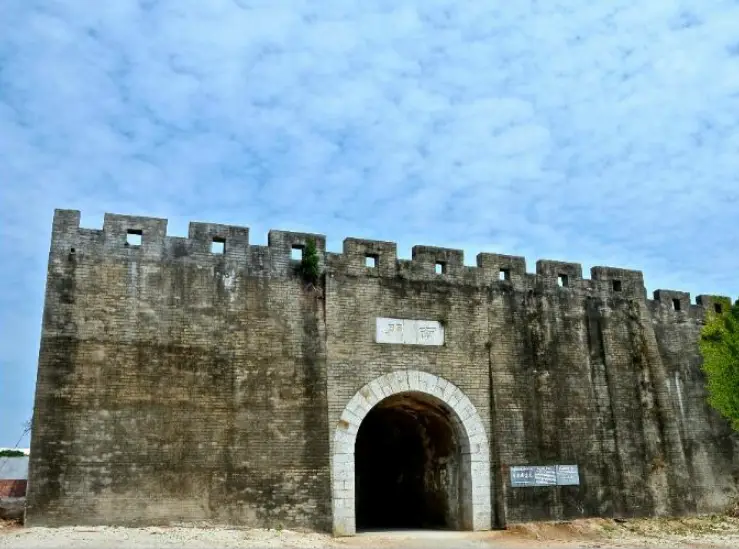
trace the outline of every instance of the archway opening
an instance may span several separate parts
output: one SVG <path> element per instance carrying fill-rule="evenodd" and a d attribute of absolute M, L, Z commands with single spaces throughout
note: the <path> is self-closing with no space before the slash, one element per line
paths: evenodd
<path fill-rule="evenodd" d="M 453 412 L 436 397 L 417 392 L 405 392 L 388 397 L 371 409 L 360 425 L 355 446 L 356 517 L 358 529 L 461 529 L 464 523 L 462 502 L 467 483 L 463 482 L 465 465 L 460 444 L 459 422 L 455 420 Z"/>

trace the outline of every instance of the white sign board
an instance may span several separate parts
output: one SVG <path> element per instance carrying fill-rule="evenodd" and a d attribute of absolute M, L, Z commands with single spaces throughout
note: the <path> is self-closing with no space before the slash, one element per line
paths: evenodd
<path fill-rule="evenodd" d="M 432 345 L 440 346 L 444 344 L 444 328 L 442 324 L 437 321 L 386 318 L 378 317 L 376 320 L 376 335 L 375 342 L 380 343 L 420 345 Z"/>
<path fill-rule="evenodd" d="M 557 485 L 563 486 L 574 485 L 580 485 L 579 476 L 579 470 L 577 465 L 557 465 Z"/>
<path fill-rule="evenodd" d="M 570 486 L 579 485 L 579 471 L 577 465 L 551 465 L 547 466 L 514 466 L 510 467 L 511 486 L 516 487 L 539 486 Z"/>

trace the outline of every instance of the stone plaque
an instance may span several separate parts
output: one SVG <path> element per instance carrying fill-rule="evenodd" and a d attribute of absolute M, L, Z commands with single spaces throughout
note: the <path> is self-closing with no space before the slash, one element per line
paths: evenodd
<path fill-rule="evenodd" d="M 376 342 L 381 343 L 391 343 L 400 344 L 404 343 L 405 335 L 405 330 L 404 321 L 399 319 L 381 318 L 376 318 Z"/>
<path fill-rule="evenodd" d="M 402 319 L 397 319 L 378 317 L 376 320 L 376 336 L 375 341 L 378 343 L 383 343 L 417 345 L 434 345 L 439 346 L 444 344 L 444 327 L 437 321 Z"/>
<path fill-rule="evenodd" d="M 557 479 L 557 485 L 562 486 L 579 485 L 579 470 L 577 465 L 557 465 L 556 477 Z"/>

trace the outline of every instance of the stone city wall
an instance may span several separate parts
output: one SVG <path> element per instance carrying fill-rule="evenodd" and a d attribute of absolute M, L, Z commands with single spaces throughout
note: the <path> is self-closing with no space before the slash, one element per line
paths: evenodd
<path fill-rule="evenodd" d="M 410 260 L 398 259 L 395 243 L 346 238 L 342 253 L 327 252 L 323 235 L 270 230 L 267 246 L 250 245 L 248 228 L 191 222 L 188 238 L 166 236 L 166 220 L 106 214 L 102 230 L 80 228 L 78 211 L 56 210 L 53 225 L 32 435 L 28 519 L 30 524 L 146 524 L 204 520 L 251 526 L 353 529 L 351 480 L 338 464 L 344 430 L 360 429 L 346 410 L 363 390 L 382 378 L 437 399 L 469 456 L 470 440 L 487 442 L 474 456 L 486 455 L 487 496 L 469 498 L 469 523 L 502 525 L 525 520 L 694 513 L 719 510 L 737 495 L 739 442 L 726 423 L 707 407 L 696 339 L 706 316 L 725 302 L 701 295 L 693 305 L 687 293 L 659 290 L 648 300 L 640 271 L 595 266 L 586 280 L 578 263 L 538 260 L 535 273 L 527 273 L 525 258 L 481 252 L 474 267 L 464 265 L 462 250 L 415 246 Z M 529 465 L 577 465 L 579 484 L 518 487 L 511 484 L 511 468 Z M 296 272 L 293 249 L 304 249 L 309 238 L 316 240 L 322 277 L 316 286 L 307 285 Z M 443 395 L 451 385 L 470 403 L 460 408 Z M 480 478 L 477 462 L 465 457 L 469 484 Z M 463 427 L 471 417 L 479 418 L 480 436 L 473 438 Z"/>

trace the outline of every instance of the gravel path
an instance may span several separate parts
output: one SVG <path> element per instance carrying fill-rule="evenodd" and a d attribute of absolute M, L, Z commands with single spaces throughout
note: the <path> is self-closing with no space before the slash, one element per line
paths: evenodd
<path fill-rule="evenodd" d="M 522 549 L 532 547 L 554 547 L 551 543 L 545 544 L 523 540 L 495 540 L 496 533 L 473 534 L 469 533 L 424 531 L 418 532 L 367 533 L 354 537 L 337 539 L 321 534 L 286 531 L 244 530 L 217 528 L 105 528 L 79 528 L 50 529 L 42 528 L 16 529 L 0 536 L 0 548 L 29 549 L 69 549 L 83 547 L 106 549 L 130 549 L 182 547 L 189 549 L 238 548 L 288 548 L 303 549 L 324 548 L 365 549 L 381 547 L 387 549 L 401 548 L 426 549 L 482 549 L 486 548 L 507 549 Z M 584 545 L 567 543 L 556 546 L 565 548 L 584 547 Z"/>
<path fill-rule="evenodd" d="M 256 548 L 305 549 L 322 548 L 365 549 L 381 547 L 387 549 L 545 549 L 619 549 L 641 547 L 651 549 L 739 549 L 739 520 L 707 518 L 678 521 L 640 520 L 622 524 L 598 519 L 555 524 L 551 523 L 520 525 L 505 531 L 475 533 L 422 531 L 365 533 L 354 537 L 336 539 L 324 534 L 274 530 L 182 527 L 157 528 L 82 527 L 49 529 L 45 528 L 25 528 L 0 524 L 0 548 L 29 549 L 69 549 L 83 547 L 106 549 L 183 548 L 190 549 L 235 548 Z"/>

